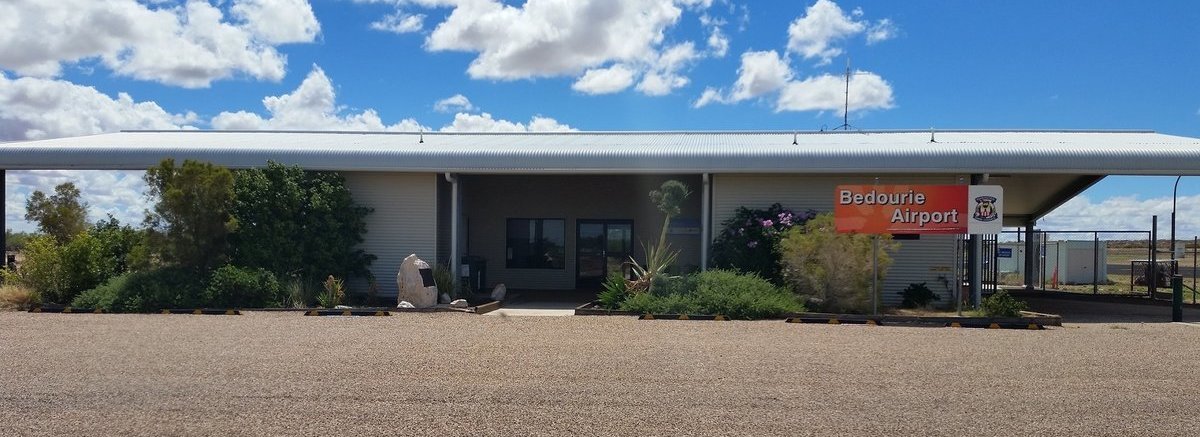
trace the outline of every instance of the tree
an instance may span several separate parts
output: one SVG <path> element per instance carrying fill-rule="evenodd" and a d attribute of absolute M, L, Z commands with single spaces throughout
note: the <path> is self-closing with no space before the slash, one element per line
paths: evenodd
<path fill-rule="evenodd" d="M 173 159 L 165 159 L 157 166 L 149 169 L 144 177 L 149 187 L 149 196 L 156 199 L 153 211 L 147 214 L 148 241 L 150 248 L 161 262 L 182 267 L 197 273 L 204 274 L 225 263 L 228 245 L 228 235 L 237 228 L 237 222 L 231 212 L 234 204 L 233 173 L 226 168 L 187 159 L 177 168 Z"/>
<path fill-rule="evenodd" d="M 231 235 L 233 263 L 240 266 L 266 269 L 281 278 L 300 277 L 312 281 L 331 275 L 338 277 L 368 276 L 368 266 L 375 257 L 357 248 L 366 230 L 365 218 L 372 210 L 355 204 L 342 176 L 333 172 L 306 171 L 298 167 L 269 162 L 266 168 L 235 171 L 235 202 L 233 213 L 239 224 L 238 230 Z"/>
<path fill-rule="evenodd" d="M 80 191 L 73 183 L 68 182 L 56 186 L 53 195 L 48 196 L 41 191 L 34 191 L 26 203 L 26 220 L 38 223 L 39 229 L 44 233 L 53 237 L 58 244 L 65 244 L 72 238 L 84 231 L 87 227 L 86 217 L 88 205 L 80 201 Z"/>

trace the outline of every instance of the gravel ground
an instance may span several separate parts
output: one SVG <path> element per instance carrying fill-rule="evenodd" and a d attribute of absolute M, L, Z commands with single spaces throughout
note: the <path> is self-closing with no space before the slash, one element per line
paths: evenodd
<path fill-rule="evenodd" d="M 295 313 L 251 313 L 239 316 L 43 314 L 0 312 L 0 435 L 468 435 L 1024 435 L 1200 435 L 1200 326 L 1180 324 L 1081 324 L 1041 331 L 806 325 L 765 322 L 642 321 L 623 317 L 488 317 L 460 314 L 405 314 L 389 317 L 305 317 Z"/>

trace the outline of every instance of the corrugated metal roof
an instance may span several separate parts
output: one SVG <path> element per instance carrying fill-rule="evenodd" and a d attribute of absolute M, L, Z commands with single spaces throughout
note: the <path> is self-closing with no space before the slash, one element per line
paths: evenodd
<path fill-rule="evenodd" d="M 0 144 L 0 169 L 144 169 L 167 157 L 202 160 L 236 168 L 262 166 L 267 160 L 324 170 L 475 172 L 482 173 L 586 172 L 595 173 L 705 172 L 724 173 L 818 173 L 851 172 L 890 173 L 959 173 L 1200 174 L 1200 139 L 1137 131 L 946 131 L 790 132 L 583 132 L 559 133 L 422 133 L 228 131 L 136 131 Z"/>

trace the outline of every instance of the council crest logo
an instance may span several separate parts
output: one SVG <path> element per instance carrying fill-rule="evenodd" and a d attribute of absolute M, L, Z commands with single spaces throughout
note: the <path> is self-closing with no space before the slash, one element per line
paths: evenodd
<path fill-rule="evenodd" d="M 976 205 L 974 210 L 973 219 L 984 222 L 988 222 L 996 220 L 999 216 L 995 207 L 996 197 L 990 196 L 975 197 Z"/>

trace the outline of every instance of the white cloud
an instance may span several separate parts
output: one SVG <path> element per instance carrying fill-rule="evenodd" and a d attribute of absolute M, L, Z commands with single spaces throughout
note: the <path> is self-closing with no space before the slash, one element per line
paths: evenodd
<path fill-rule="evenodd" d="M 787 111 L 837 110 L 841 114 L 846 103 L 846 84 L 843 77 L 827 74 L 790 82 L 780 92 L 775 111 Z M 878 75 L 870 72 L 856 71 L 851 76 L 849 84 L 849 110 L 886 109 L 894 107 L 893 93 L 890 85 Z"/>
<path fill-rule="evenodd" d="M 659 96 L 666 95 L 676 89 L 684 87 L 689 83 L 689 79 L 678 75 L 653 72 L 646 74 L 636 87 L 637 90 L 648 96 Z"/>
<path fill-rule="evenodd" d="M 473 114 L 457 113 L 452 123 L 440 128 L 444 132 L 559 132 L 576 130 L 568 125 L 562 124 L 551 118 L 539 116 L 534 116 L 528 125 L 517 122 L 513 122 L 501 119 L 494 119 L 490 113 Z"/>
<path fill-rule="evenodd" d="M 0 3 L 0 68 L 31 76 L 50 77 L 60 74 L 62 64 L 95 59 L 119 75 L 192 88 L 208 87 L 212 81 L 243 74 L 258 79 L 277 81 L 284 77 L 286 58 L 275 49 L 277 44 L 313 41 L 320 28 L 307 0 L 235 0 L 213 4 L 200 0 L 192 0 L 183 5 L 131 0 L 57 0 L 53 1 L 21 1 Z"/>
<path fill-rule="evenodd" d="M 729 97 L 730 101 L 735 102 L 757 97 L 780 89 L 793 78 L 793 73 L 786 59 L 781 58 L 779 54 L 773 51 L 749 52 L 743 53 L 740 66 L 738 72 L 739 76 Z"/>
<path fill-rule="evenodd" d="M 897 34 L 899 30 L 897 26 L 889 19 L 885 18 L 878 21 L 867 30 L 867 35 L 866 40 L 868 45 L 888 40 L 894 38 Z"/>
<path fill-rule="evenodd" d="M 725 103 L 726 100 L 721 91 L 711 87 L 706 87 L 699 98 L 693 102 L 692 108 L 700 108 L 712 103 Z"/>
<path fill-rule="evenodd" d="M 98 171 L 60 170 L 36 171 L 8 171 L 5 177 L 5 218 L 7 227 L 14 230 L 27 232 L 36 231 L 36 224 L 24 221 L 25 203 L 33 191 L 53 192 L 54 187 L 65 182 L 73 182 L 81 192 L 81 199 L 89 204 L 88 218 L 89 222 L 95 222 L 105 218 L 109 213 L 125 224 L 139 225 L 144 217 L 144 211 L 153 205 L 144 195 L 146 188 L 142 171 Z"/>
<path fill-rule="evenodd" d="M 707 40 L 707 44 L 714 57 L 723 57 L 727 54 L 729 47 L 729 39 L 724 35 L 719 27 L 713 27 Z"/>
<path fill-rule="evenodd" d="M 320 26 L 307 0 L 243 0 L 232 5 L 230 9 L 234 16 L 241 18 L 245 22 L 244 26 L 254 34 L 260 37 L 263 42 L 271 44 L 295 43 L 312 41 L 320 31 Z"/>
<path fill-rule="evenodd" d="M 738 77 L 731 91 L 727 96 L 720 90 L 708 88 L 692 106 L 698 108 L 711 103 L 734 103 L 758 97 L 775 92 L 786 86 L 792 79 L 794 74 L 789 65 L 787 59 L 783 58 L 775 51 L 755 51 L 743 53 L 741 57 L 741 65 L 738 70 Z"/>
<path fill-rule="evenodd" d="M 465 111 L 469 112 L 477 109 L 469 100 L 468 98 L 461 94 L 456 94 L 456 95 L 440 100 L 434 104 L 434 110 L 438 112 L 448 112 Z"/>
<path fill-rule="evenodd" d="M 861 8 L 855 8 L 849 16 L 832 0 L 817 0 L 814 4 L 806 9 L 805 14 L 792 22 L 788 29 L 788 51 L 802 55 L 806 59 L 816 58 L 819 66 L 827 64 L 835 57 L 843 53 L 843 49 L 837 46 L 838 42 L 860 34 L 866 33 L 867 44 L 873 44 L 894 37 L 899 30 L 890 19 L 882 19 L 872 26 L 868 21 L 860 19 L 864 14 Z"/>
<path fill-rule="evenodd" d="M 476 53 L 466 71 L 474 79 L 515 80 L 545 77 L 574 77 L 573 90 L 588 94 L 605 94 L 623 91 L 642 78 L 637 89 L 647 95 L 664 95 L 690 82 L 683 72 L 683 66 L 663 68 L 662 61 L 673 56 L 671 50 L 686 44 L 696 60 L 693 42 L 688 41 L 668 46 L 665 42 L 667 32 L 675 27 L 685 9 L 701 13 L 712 6 L 713 0 L 531 0 L 518 5 L 497 0 L 356 0 L 361 3 L 390 3 L 396 6 L 395 12 L 378 22 L 380 27 L 406 16 L 413 16 L 415 9 L 450 8 L 428 35 L 424 47 L 430 52 L 453 51 Z M 708 44 L 714 56 L 723 56 L 728 49 L 728 40 L 718 27 L 708 30 Z"/>
<path fill-rule="evenodd" d="M 1151 216 L 1158 215 L 1159 221 L 1160 238 L 1165 239 L 1169 238 L 1169 232 L 1172 198 L 1168 196 L 1143 199 L 1136 196 L 1117 196 L 1095 201 L 1085 195 L 1071 199 L 1038 221 L 1038 228 L 1048 230 L 1085 230 L 1092 229 L 1115 230 L 1149 230 Z M 1200 194 L 1191 196 L 1180 196 L 1177 200 L 1177 235 L 1179 239 L 1189 239 L 1200 234 Z M 1101 234 L 1101 238 L 1146 238 L 1132 235 L 1108 234 Z"/>
<path fill-rule="evenodd" d="M 660 96 L 668 94 L 674 90 L 685 86 L 689 83 L 689 79 L 683 76 L 679 72 L 700 57 L 692 42 L 684 42 L 670 47 L 663 51 L 652 64 L 650 69 L 643 77 L 642 81 L 638 84 L 637 89 L 647 96 Z"/>
<path fill-rule="evenodd" d="M 418 32 L 423 28 L 424 20 L 426 16 L 423 14 L 409 14 L 401 11 L 397 11 L 387 15 L 383 18 L 370 24 L 371 29 L 390 32 L 400 34 Z"/>
<path fill-rule="evenodd" d="M 572 89 L 587 94 L 593 95 L 615 93 L 626 89 L 633 84 L 636 71 L 622 64 L 616 64 L 610 67 L 589 69 L 571 85 Z"/>
<path fill-rule="evenodd" d="M 197 120 L 194 113 L 179 114 L 169 113 L 153 101 L 136 101 L 127 93 L 120 93 L 114 98 L 102 93 L 91 87 L 83 86 L 60 80 L 33 78 L 8 79 L 0 72 L 0 140 L 18 140 L 87 135 L 126 129 L 174 129 L 189 128 Z"/>
<path fill-rule="evenodd" d="M 312 70 L 296 90 L 289 94 L 264 97 L 263 104 L 269 114 L 267 118 L 254 113 L 244 111 L 232 112 L 223 112 L 212 119 L 211 124 L 214 129 L 241 130 L 337 130 L 360 131 L 404 131 L 413 132 L 421 130 L 429 130 L 410 118 L 402 120 L 394 124 L 385 125 L 374 109 L 367 109 L 358 113 L 342 114 L 342 110 L 336 104 L 336 96 L 332 82 L 320 67 L 314 65 Z"/>

